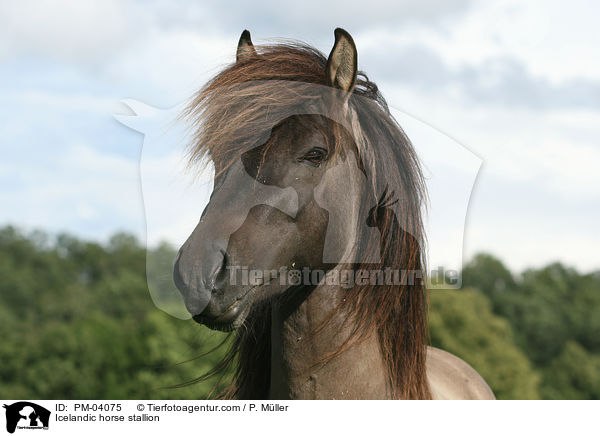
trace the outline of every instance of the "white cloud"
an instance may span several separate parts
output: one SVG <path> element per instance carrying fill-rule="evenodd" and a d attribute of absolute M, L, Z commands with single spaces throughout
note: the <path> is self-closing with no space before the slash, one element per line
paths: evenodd
<path fill-rule="evenodd" d="M 440 96 L 414 91 L 410 87 L 391 86 L 383 88 L 389 104 L 427 122 L 453 137 L 483 158 L 485 163 L 484 174 L 492 174 L 498 178 L 519 182 L 545 190 L 566 200 L 583 200 L 597 197 L 599 193 L 600 173 L 596 169 L 600 163 L 600 149 L 597 142 L 600 137 L 600 111 L 565 109 L 550 112 L 529 110 L 525 108 L 491 107 L 480 104 L 472 104 L 464 99 L 446 94 Z"/>
<path fill-rule="evenodd" d="M 24 92 L 18 93 L 13 93 L 13 97 L 19 100 L 19 103 L 28 107 L 40 109 L 44 107 L 53 111 L 70 112 L 90 112 L 96 114 L 106 114 L 116 109 L 117 103 L 113 98 L 93 96 L 88 94 L 78 93 L 69 94 L 43 91 L 37 90 L 25 90 Z"/>
<path fill-rule="evenodd" d="M 54 232 L 63 231 L 98 238 L 105 238 L 111 233 L 120 228 L 136 231 L 143 228 L 143 212 L 139 184 L 139 171 L 137 162 L 129 160 L 114 154 L 100 152 L 88 145 L 79 144 L 70 147 L 50 161 L 42 161 L 31 159 L 28 164 L 21 164 L 18 168 L 7 166 L 3 169 L 4 177 L 17 179 L 19 183 L 9 189 L 0 190 L 0 201 L 4 207 L 0 211 L 0 221 L 13 223 L 21 226 L 40 228 Z"/>
<path fill-rule="evenodd" d="M 465 245 L 465 253 L 467 259 L 479 252 L 487 252 L 499 257 L 512 271 L 521 271 L 526 268 L 538 268 L 553 262 L 561 262 L 567 265 L 575 267 L 583 271 L 598 271 L 598 252 L 597 248 L 600 244 L 600 237 L 597 233 L 589 232 L 582 232 L 576 222 L 571 225 L 565 222 L 553 220 L 543 216 L 532 217 L 528 219 L 521 216 L 508 215 L 495 218 L 487 216 L 485 221 L 473 219 L 469 221 L 466 232 Z"/>
<path fill-rule="evenodd" d="M 450 32 L 446 36 L 428 32 L 429 44 L 450 64 L 456 66 L 460 64 L 480 65 L 488 59 L 496 57 L 510 57 L 522 62 L 531 74 L 548 78 L 556 83 L 575 78 L 584 78 L 596 80 L 600 75 L 600 54 L 596 48 L 600 45 L 600 33 L 597 26 L 597 17 L 600 13 L 597 3 L 584 1 L 572 1 L 566 7 L 564 2 L 550 1 L 526 2 L 513 0 L 507 1 L 480 2 L 467 15 L 456 20 Z"/>
<path fill-rule="evenodd" d="M 212 76 L 225 66 L 235 60 L 236 37 L 228 39 L 212 34 L 207 35 L 195 30 L 185 29 L 176 29 L 169 31 L 155 30 L 149 32 L 143 41 L 139 41 L 123 51 L 104 67 L 104 73 L 108 82 L 133 83 L 132 92 L 136 95 L 124 95 L 119 97 L 137 97 L 157 104 L 172 105 L 192 95 Z M 160 101 L 154 101 L 157 97 Z"/>
<path fill-rule="evenodd" d="M 7 57 L 23 55 L 31 55 L 66 61 L 90 63 L 96 65 L 109 58 L 134 38 L 142 36 L 138 32 L 145 27 L 140 22 L 134 29 L 133 24 L 145 16 L 132 14 L 131 3 L 114 0 L 95 1 L 91 0 L 82 0 L 75 2 L 65 0 L 41 1 L 25 0 L 17 2 L 1 2 L 0 7 L 0 53 Z"/>

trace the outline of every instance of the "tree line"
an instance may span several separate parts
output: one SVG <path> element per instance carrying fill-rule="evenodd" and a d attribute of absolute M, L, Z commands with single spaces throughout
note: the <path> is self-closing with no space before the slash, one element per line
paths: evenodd
<path fill-rule="evenodd" d="M 116 234 L 106 243 L 86 241 L 65 234 L 52 237 L 39 231 L 26 234 L 13 227 L 4 227 L 0 234 L 0 397 L 15 399 L 202 399 L 210 396 L 230 377 L 227 370 L 219 377 L 196 381 L 220 362 L 228 339 L 227 334 L 212 331 L 189 320 L 180 320 L 156 309 L 147 289 L 156 278 L 146 276 L 146 249 L 130 234 Z M 459 290 L 430 290 L 430 326 L 431 344 L 453 353 L 469 362 L 488 382 L 499 399 L 600 399 L 600 273 L 584 274 L 558 263 L 514 274 L 492 255 L 479 254 L 463 268 L 463 288 Z M 174 248 L 164 244 L 148 252 L 149 261 L 174 257 Z"/>

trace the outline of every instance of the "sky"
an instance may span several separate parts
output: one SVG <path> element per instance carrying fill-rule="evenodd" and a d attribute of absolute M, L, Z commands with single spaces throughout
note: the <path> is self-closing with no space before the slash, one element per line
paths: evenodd
<path fill-rule="evenodd" d="M 127 231 L 146 239 L 146 217 L 139 172 L 144 136 L 120 123 L 113 114 L 132 115 L 122 100 L 138 101 L 169 111 L 199 89 L 206 80 L 234 60 L 236 43 L 243 28 L 251 31 L 255 44 L 283 38 L 306 41 L 327 54 L 332 47 L 334 27 L 343 27 L 352 34 L 358 49 L 360 69 L 376 82 L 408 134 L 426 142 L 428 128 L 474 155 L 482 167 L 470 170 L 475 182 L 465 204 L 464 247 L 454 239 L 447 241 L 467 259 L 479 252 L 490 252 L 516 271 L 560 261 L 583 271 L 599 270 L 600 174 L 600 33 L 597 23 L 600 9 L 598 2 L 518 1 L 381 1 L 359 2 L 323 1 L 283 2 L 256 0 L 252 2 L 116 1 L 34 1 L 0 2 L 0 225 L 13 224 L 27 230 L 42 229 L 54 234 L 65 232 L 101 242 L 117 231 Z M 452 206 L 435 189 L 430 208 L 438 221 L 453 214 Z M 175 225 L 184 213 L 173 207 L 163 213 Z M 453 186 L 453 173 L 436 170 L 447 186 Z M 147 163 L 158 172 L 165 163 L 157 158 Z"/>

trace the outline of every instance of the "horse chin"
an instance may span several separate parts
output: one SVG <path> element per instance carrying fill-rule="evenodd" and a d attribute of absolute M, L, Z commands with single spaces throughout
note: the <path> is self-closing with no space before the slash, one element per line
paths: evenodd
<path fill-rule="evenodd" d="M 193 319 L 197 322 L 204 325 L 213 330 L 228 332 L 232 331 L 238 328 L 242 325 L 249 313 L 254 299 L 255 289 L 251 288 L 250 290 L 243 294 L 243 296 L 237 299 L 221 314 L 215 317 L 201 314 L 194 315 Z"/>
<path fill-rule="evenodd" d="M 226 332 L 230 332 L 240 327 L 243 322 L 243 320 L 239 322 L 236 321 L 228 323 L 219 322 L 215 320 L 205 317 L 201 315 L 196 315 L 192 318 L 200 324 L 204 325 L 209 328 L 216 331 Z"/>
<path fill-rule="evenodd" d="M 242 312 L 231 310 L 216 318 L 212 318 L 201 315 L 202 314 L 193 316 L 193 319 L 200 324 L 202 324 L 213 330 L 224 332 L 230 332 L 237 329 L 242 325 L 248 314 L 250 308 L 250 304 L 246 308 L 242 309 Z"/>

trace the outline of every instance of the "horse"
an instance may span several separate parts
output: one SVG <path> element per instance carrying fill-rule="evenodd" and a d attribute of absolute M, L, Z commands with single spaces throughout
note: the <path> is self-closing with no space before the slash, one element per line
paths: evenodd
<path fill-rule="evenodd" d="M 193 131 L 188 157 L 191 165 L 211 160 L 215 170 L 213 191 L 196 227 L 181 247 L 174 262 L 173 279 L 195 321 L 215 330 L 235 332 L 224 361 L 210 374 L 215 374 L 228 365 L 235 365 L 233 380 L 219 398 L 255 399 L 494 399 L 493 393 L 478 373 L 458 357 L 428 346 L 427 305 L 422 210 L 427 196 L 418 158 L 410 141 L 392 116 L 377 86 L 358 67 L 357 47 L 349 33 L 337 27 L 329 56 L 300 41 L 255 46 L 247 29 L 240 35 L 235 62 L 219 73 L 194 95 L 182 115 Z"/>

